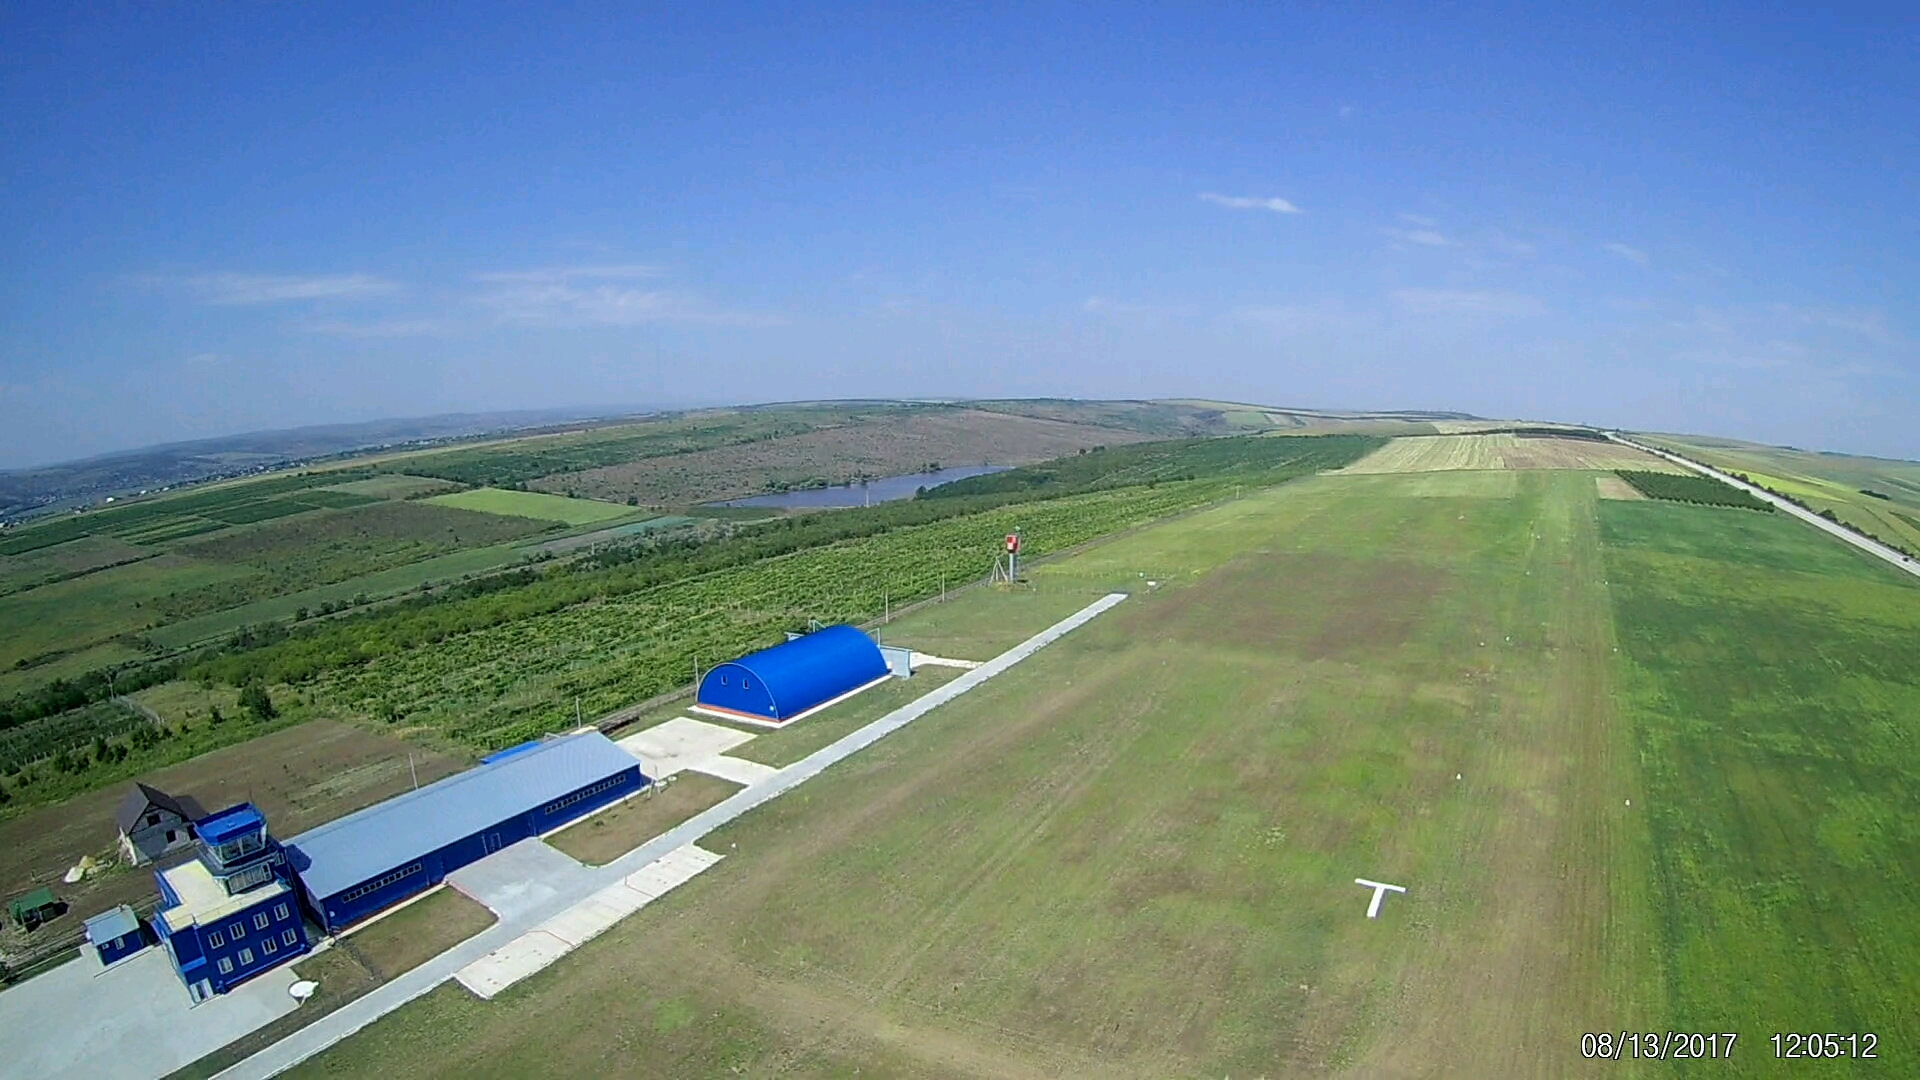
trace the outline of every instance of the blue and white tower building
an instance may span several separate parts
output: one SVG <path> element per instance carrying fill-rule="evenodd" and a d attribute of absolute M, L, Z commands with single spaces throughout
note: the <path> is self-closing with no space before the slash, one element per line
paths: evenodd
<path fill-rule="evenodd" d="M 152 919 L 153 932 L 167 949 L 176 970 L 195 1002 L 226 992 L 247 979 L 310 951 L 288 861 L 278 842 L 269 834 L 264 816 L 251 803 L 242 803 L 195 822 L 196 859 L 155 873 L 164 902 Z"/>

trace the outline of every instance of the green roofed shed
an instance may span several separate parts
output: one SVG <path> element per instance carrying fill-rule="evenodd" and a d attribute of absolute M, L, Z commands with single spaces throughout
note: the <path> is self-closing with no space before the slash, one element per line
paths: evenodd
<path fill-rule="evenodd" d="M 60 903 L 57 898 L 49 888 L 41 887 L 12 900 L 8 903 L 8 912 L 15 923 L 27 929 L 32 929 L 62 913 Z"/>

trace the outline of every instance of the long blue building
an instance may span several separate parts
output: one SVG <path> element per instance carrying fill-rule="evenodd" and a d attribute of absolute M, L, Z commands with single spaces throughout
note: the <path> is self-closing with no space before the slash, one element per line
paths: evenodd
<path fill-rule="evenodd" d="M 489 757 L 481 765 L 303 833 L 287 842 L 287 850 L 309 910 L 329 934 L 441 882 L 447 874 L 517 841 L 546 834 L 592 811 L 641 790 L 649 781 L 641 773 L 637 759 L 598 732 L 586 732 L 533 743 Z"/>

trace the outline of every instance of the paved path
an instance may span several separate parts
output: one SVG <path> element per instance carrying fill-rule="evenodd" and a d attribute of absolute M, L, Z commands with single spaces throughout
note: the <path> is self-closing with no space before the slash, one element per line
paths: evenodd
<path fill-rule="evenodd" d="M 1615 433 L 1608 434 L 1615 441 L 1655 455 L 1673 463 L 1745 491 L 1859 549 L 1877 557 L 1910 574 L 1920 578 L 1920 563 L 1893 548 L 1863 536 L 1755 485 L 1744 482 L 1724 472 L 1652 446 L 1628 439 Z"/>
<path fill-rule="evenodd" d="M 218 1075 L 217 1080 L 264 1080 L 300 1063 L 450 979 L 454 974 L 601 889 L 619 882 L 678 848 L 697 842 L 713 830 L 797 786 L 893 732 L 1030 657 L 1037 651 L 1125 600 L 1126 594 L 1113 592 L 991 660 L 785 768 L 767 780 L 743 790 L 608 864 L 594 869 L 566 892 L 500 920 L 487 930 L 320 1019 Z"/>

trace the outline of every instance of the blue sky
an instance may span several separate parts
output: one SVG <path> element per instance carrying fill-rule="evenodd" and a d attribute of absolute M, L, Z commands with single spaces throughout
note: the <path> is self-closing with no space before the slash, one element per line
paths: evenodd
<path fill-rule="evenodd" d="M 0 468 L 255 428 L 446 412 L 586 404 L 739 402 L 838 396 L 1197 396 L 1323 407 L 1431 408 L 1722 435 L 1920 458 L 1920 95 L 1920 26 L 1911 17 L 1770 15 L 1732 9 L 1393 8 L 952 6 L 943 15 L 898 8 L 339 5 L 12 5 L 0 19 L 0 276 Z"/>

